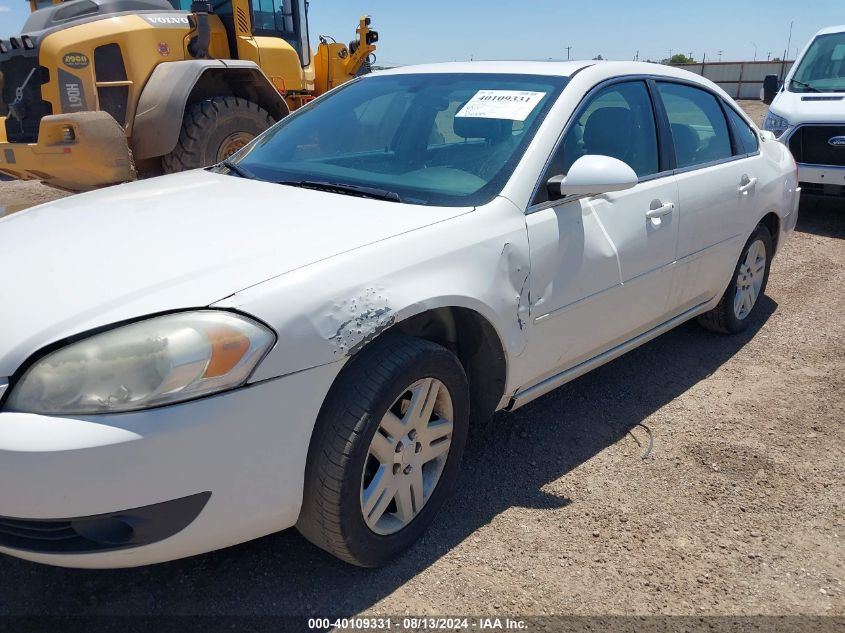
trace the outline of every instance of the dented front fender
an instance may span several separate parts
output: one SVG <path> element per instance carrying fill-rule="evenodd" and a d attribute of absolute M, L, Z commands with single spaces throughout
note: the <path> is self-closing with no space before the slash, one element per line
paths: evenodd
<path fill-rule="evenodd" d="M 499 337 L 507 359 L 520 355 L 525 348 L 528 305 L 529 252 L 524 214 L 505 198 L 498 198 L 474 211 L 323 260 L 254 286 L 215 304 L 252 314 L 275 327 L 280 340 L 252 378 L 258 381 L 349 358 L 393 325 L 426 311 L 447 306 L 471 309 L 489 321 Z"/>

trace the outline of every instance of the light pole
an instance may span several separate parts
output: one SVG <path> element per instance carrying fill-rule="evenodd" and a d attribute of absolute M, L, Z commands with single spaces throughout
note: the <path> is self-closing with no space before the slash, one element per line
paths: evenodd
<path fill-rule="evenodd" d="M 754 47 L 754 56 L 753 61 L 756 62 L 756 58 L 758 49 L 758 47 L 755 42 L 750 42 Z"/>
<path fill-rule="evenodd" d="M 787 53 L 785 56 L 785 61 L 787 57 L 788 58 L 791 45 L 791 40 L 794 22 L 795 21 L 790 21 L 789 35 L 787 47 Z"/>

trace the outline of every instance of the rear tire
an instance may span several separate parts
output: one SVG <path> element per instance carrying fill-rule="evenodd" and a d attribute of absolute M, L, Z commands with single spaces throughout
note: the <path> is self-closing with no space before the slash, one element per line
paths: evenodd
<path fill-rule="evenodd" d="M 329 394 L 318 417 L 311 441 L 305 475 L 304 498 L 297 528 L 312 543 L 341 559 L 362 567 L 381 566 L 414 543 L 428 527 L 448 495 L 457 476 L 467 436 L 469 417 L 469 390 L 464 370 L 455 355 L 440 345 L 405 335 L 384 334 L 350 361 Z"/>
<path fill-rule="evenodd" d="M 729 334 L 739 333 L 746 329 L 754 314 L 766 289 L 773 253 L 773 245 L 771 235 L 766 227 L 760 223 L 745 244 L 728 286 L 719 303 L 711 310 L 699 316 L 698 321 L 701 326 L 712 331 Z"/>
<path fill-rule="evenodd" d="M 171 153 L 163 157 L 161 162 L 164 173 L 172 173 L 209 166 L 219 162 L 236 152 L 259 134 L 273 125 L 275 121 L 266 111 L 256 104 L 238 97 L 228 96 L 204 100 L 195 104 L 186 110 L 177 145 Z"/>

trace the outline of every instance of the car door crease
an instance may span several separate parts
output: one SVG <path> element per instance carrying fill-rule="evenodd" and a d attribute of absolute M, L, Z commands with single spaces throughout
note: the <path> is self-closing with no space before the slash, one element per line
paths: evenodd
<path fill-rule="evenodd" d="M 742 236 L 738 233 L 729 237 L 711 244 L 686 255 L 678 259 L 675 263 L 685 263 L 694 257 L 716 247 L 734 240 Z"/>
<path fill-rule="evenodd" d="M 593 299 L 602 294 L 619 287 L 622 284 L 620 283 L 595 292 L 587 296 L 554 309 L 535 318 L 533 322 L 539 323 L 553 317 L 559 316 L 568 309 Z"/>
<path fill-rule="evenodd" d="M 595 219 L 602 233 L 609 244 L 614 254 L 616 261 L 620 284 L 624 283 L 620 258 L 616 245 L 611 238 L 602 221 L 599 215 L 595 210 L 590 199 L 585 201 L 588 206 L 591 214 Z"/>

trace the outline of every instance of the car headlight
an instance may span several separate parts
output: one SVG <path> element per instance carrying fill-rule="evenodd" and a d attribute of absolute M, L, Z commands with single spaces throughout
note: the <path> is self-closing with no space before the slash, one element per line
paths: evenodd
<path fill-rule="evenodd" d="M 770 111 L 769 111 L 764 121 L 764 125 L 763 126 L 765 130 L 773 132 L 776 137 L 780 137 L 789 127 L 789 122 L 784 118 L 774 114 Z"/>
<path fill-rule="evenodd" d="M 148 408 L 187 400 L 243 385 L 275 342 L 275 334 L 262 324 L 233 313 L 209 310 L 165 315 L 119 327 L 70 344 L 39 359 L 26 371 L 9 396 L 6 408 L 17 411 L 44 414 L 72 415 L 121 412 Z"/>

